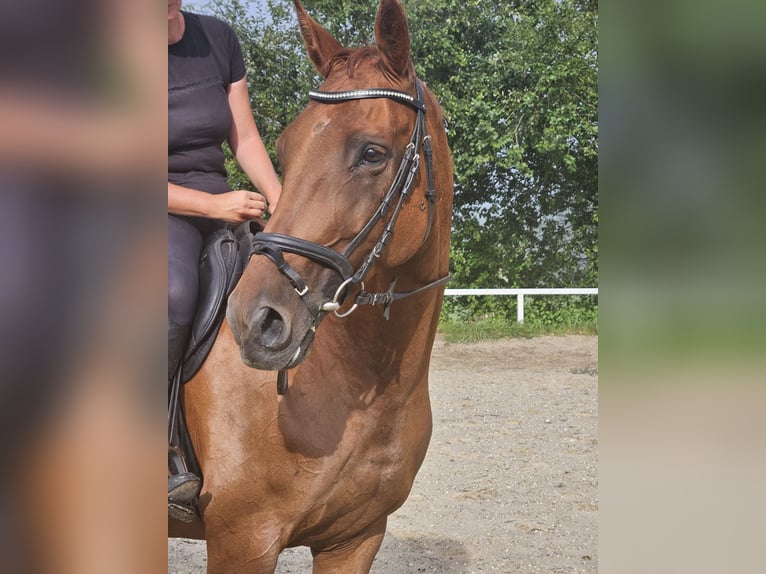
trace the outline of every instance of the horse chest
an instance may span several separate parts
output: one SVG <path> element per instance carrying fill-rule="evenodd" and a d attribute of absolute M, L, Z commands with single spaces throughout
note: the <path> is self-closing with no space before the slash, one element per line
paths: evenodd
<path fill-rule="evenodd" d="M 298 497 L 304 500 L 303 508 L 311 509 L 309 523 L 314 524 L 320 521 L 334 522 L 340 516 L 356 515 L 360 513 L 385 514 L 399 506 L 406 497 L 425 453 L 430 435 L 430 410 L 427 404 L 399 408 L 398 410 L 382 409 L 375 424 L 371 424 L 370 412 L 353 412 L 344 420 L 343 429 L 334 429 L 336 434 L 304 433 L 294 442 L 286 441 L 290 463 L 287 477 L 277 479 L 290 481 L 289 489 L 292 497 Z M 309 420 L 299 426 L 305 427 L 311 424 Z M 298 449 L 303 451 L 289 453 Z"/>

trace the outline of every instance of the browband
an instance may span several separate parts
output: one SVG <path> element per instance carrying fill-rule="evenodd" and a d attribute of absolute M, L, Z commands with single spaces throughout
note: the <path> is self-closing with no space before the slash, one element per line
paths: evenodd
<path fill-rule="evenodd" d="M 309 95 L 312 99 L 326 103 L 341 102 L 350 100 L 376 98 L 389 98 L 409 105 L 415 109 L 425 113 L 426 111 L 426 106 L 424 102 L 402 91 L 381 88 L 379 89 L 365 89 L 335 92 L 309 91 Z"/>

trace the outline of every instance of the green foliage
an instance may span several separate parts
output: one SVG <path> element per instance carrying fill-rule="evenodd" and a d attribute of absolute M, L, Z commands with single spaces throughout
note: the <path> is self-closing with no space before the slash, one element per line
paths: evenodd
<path fill-rule="evenodd" d="M 417 71 L 443 105 L 455 167 L 455 191 L 451 270 L 453 287 L 592 287 L 598 284 L 598 116 L 597 3 L 592 0 L 514 0 L 498 3 L 475 0 L 404 0 L 412 38 L 412 56 Z M 283 129 L 306 105 L 307 93 L 319 81 L 305 54 L 290 0 L 265 0 L 251 11 L 243 0 L 213 0 L 208 9 L 233 25 L 245 52 L 254 114 L 263 138 L 275 162 L 274 143 Z M 347 46 L 372 43 L 377 0 L 305 0 L 306 10 Z M 545 325 L 596 314 L 595 298 L 542 297 L 528 300 L 527 323 L 539 320 Z M 445 317 L 461 314 L 464 318 L 494 316 L 502 320 L 515 316 L 515 297 L 464 297 L 445 300 Z M 229 162 L 232 181 L 245 185 L 233 161 Z"/>
<path fill-rule="evenodd" d="M 571 334 L 598 335 L 598 326 L 596 317 L 589 317 L 578 314 L 571 316 L 565 314 L 558 318 L 551 317 L 551 321 L 542 320 L 535 318 L 528 320 L 521 324 L 498 315 L 491 314 L 479 317 L 465 318 L 443 316 L 439 325 L 439 331 L 449 343 L 467 343 L 504 338 L 529 338 L 541 335 L 562 335 Z"/>
<path fill-rule="evenodd" d="M 453 287 L 580 287 L 597 285 L 598 270 L 597 121 L 598 117 L 596 3 L 567 0 L 532 0 L 497 3 L 470 1 L 421 0 L 406 3 L 413 39 L 413 56 L 417 69 L 444 106 L 455 165 L 455 201 L 451 269 Z M 445 302 L 447 316 L 460 310 L 465 317 L 481 318 L 490 314 L 504 320 L 515 316 L 515 298 L 462 297 Z M 550 324 L 556 307 L 561 307 L 560 321 L 571 315 L 571 306 L 581 305 L 584 312 L 594 312 L 594 302 L 560 297 L 541 298 Z M 534 321 L 535 306 L 526 309 L 527 322 Z"/>
<path fill-rule="evenodd" d="M 524 305 L 524 324 L 517 323 L 517 298 L 513 296 L 473 296 L 445 297 L 440 323 L 440 331 L 452 342 L 471 342 L 486 339 L 495 339 L 505 337 L 529 337 L 544 334 L 598 334 L 598 302 L 596 296 L 534 296 L 526 295 Z"/>

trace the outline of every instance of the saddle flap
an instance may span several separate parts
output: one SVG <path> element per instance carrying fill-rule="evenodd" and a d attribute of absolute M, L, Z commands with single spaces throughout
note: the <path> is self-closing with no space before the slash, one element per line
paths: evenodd
<path fill-rule="evenodd" d="M 240 240 L 251 232 L 252 226 L 238 234 L 228 227 L 213 232 L 204 246 L 200 260 L 199 283 L 199 298 L 183 366 L 182 381 L 185 382 L 192 378 L 200 368 L 211 348 L 224 317 L 227 298 L 238 282 L 246 262 L 241 258 Z M 252 222 L 258 229 L 260 228 L 256 222 Z M 246 222 L 242 228 L 251 222 Z"/>

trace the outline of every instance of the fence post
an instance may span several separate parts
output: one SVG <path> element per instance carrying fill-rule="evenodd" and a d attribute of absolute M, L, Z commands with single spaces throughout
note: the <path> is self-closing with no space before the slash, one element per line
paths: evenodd
<path fill-rule="evenodd" d="M 517 298 L 517 322 L 521 325 L 524 321 L 524 293 L 518 293 Z"/>

